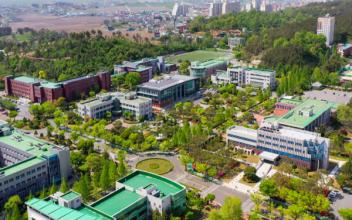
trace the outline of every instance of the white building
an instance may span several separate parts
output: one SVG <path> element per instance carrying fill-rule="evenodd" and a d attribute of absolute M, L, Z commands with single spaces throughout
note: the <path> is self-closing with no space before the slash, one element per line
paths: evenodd
<path fill-rule="evenodd" d="M 252 9 L 258 11 L 260 10 L 261 2 L 261 0 L 252 0 Z"/>
<path fill-rule="evenodd" d="M 326 16 L 318 18 L 317 29 L 317 34 L 321 34 L 325 36 L 326 38 L 326 45 L 329 46 L 333 43 L 334 39 L 335 21 L 335 17 L 333 17 L 328 14 Z"/>
<path fill-rule="evenodd" d="M 265 12 L 271 12 L 272 10 L 272 5 L 268 3 L 268 2 L 267 0 L 263 0 L 261 3 L 260 7 L 260 11 Z"/>
<path fill-rule="evenodd" d="M 150 119 L 152 115 L 152 100 L 148 98 L 138 96 L 134 93 L 121 93 L 115 92 L 117 93 L 112 93 L 95 98 L 90 100 L 84 101 L 78 104 L 77 105 L 78 113 L 83 117 L 97 118 L 101 118 L 105 117 L 107 112 L 115 113 L 120 114 L 124 112 L 129 112 L 138 119 L 138 118 L 145 117 L 148 119 Z"/>
<path fill-rule="evenodd" d="M 238 12 L 242 9 L 241 8 L 240 2 L 236 1 L 235 3 L 235 1 L 223 0 L 222 7 L 222 14 L 225 15 L 223 14 L 234 13 Z"/>
<path fill-rule="evenodd" d="M 214 0 L 214 2 L 212 3 L 210 3 L 209 10 L 209 17 L 211 17 L 220 16 L 222 13 L 222 2 L 221 2 Z"/>
<path fill-rule="evenodd" d="M 183 3 L 184 2 L 180 3 L 176 2 L 173 7 L 172 14 L 172 16 L 176 18 L 177 17 L 182 16 L 186 17 L 189 12 L 190 6 Z"/>
<path fill-rule="evenodd" d="M 263 123 L 259 129 L 257 130 L 236 126 L 232 127 L 227 130 L 227 142 L 229 146 L 233 146 L 237 150 L 242 150 L 248 153 L 254 151 L 258 153 L 261 152 L 268 152 L 279 155 L 280 157 L 289 159 L 299 166 L 314 170 L 323 168 L 324 169 L 328 168 L 328 163 L 330 140 L 322 137 L 318 133 L 292 128 L 285 127 L 274 123 Z"/>
<path fill-rule="evenodd" d="M 211 77 L 212 83 L 217 84 L 222 84 L 235 83 L 239 86 L 251 85 L 255 87 L 258 87 L 264 89 L 269 88 L 274 89 L 276 85 L 276 81 L 275 79 L 276 73 L 275 71 L 267 70 L 263 70 L 251 68 L 235 67 L 233 68 L 229 68 L 226 73 L 222 72 L 218 72 L 216 75 Z"/>

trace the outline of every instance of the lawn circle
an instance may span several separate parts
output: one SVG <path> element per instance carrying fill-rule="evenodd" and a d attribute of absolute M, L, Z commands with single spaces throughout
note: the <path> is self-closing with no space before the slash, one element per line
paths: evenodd
<path fill-rule="evenodd" d="M 160 175 L 161 175 L 165 174 L 169 172 L 173 169 L 173 165 L 169 160 L 161 158 L 150 158 L 138 162 L 136 166 L 137 169 L 142 170 Z"/>

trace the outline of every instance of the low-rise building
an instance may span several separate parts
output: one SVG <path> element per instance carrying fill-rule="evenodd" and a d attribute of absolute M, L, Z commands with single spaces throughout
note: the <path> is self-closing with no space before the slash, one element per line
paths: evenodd
<path fill-rule="evenodd" d="M 172 64 L 166 64 L 163 57 L 159 57 L 157 58 L 146 58 L 136 61 L 132 62 L 128 61 L 124 61 L 121 65 L 114 65 L 114 75 L 122 75 L 131 72 L 137 72 L 140 74 L 142 83 L 147 82 L 151 79 L 153 78 L 153 74 L 160 73 L 165 73 L 173 71 L 177 70 L 176 69 L 176 65 Z"/>
<path fill-rule="evenodd" d="M 291 104 L 285 105 L 277 104 L 276 107 L 285 107 L 288 111 L 281 116 L 275 119 L 270 118 L 271 121 L 275 121 L 279 124 L 285 126 L 304 130 L 315 131 L 319 126 L 327 124 L 330 122 L 331 110 L 334 106 L 334 104 L 330 102 L 310 99 L 300 101 L 302 102 L 296 101 L 297 105 L 293 107 L 289 106 Z M 287 102 L 292 104 L 295 103 L 291 101 Z M 281 99 L 281 103 L 287 103 L 282 100 Z"/>
<path fill-rule="evenodd" d="M 152 99 L 152 104 L 155 111 L 159 111 L 163 108 L 166 108 L 172 106 L 177 102 L 187 99 L 191 96 L 196 95 L 199 90 L 200 86 L 200 79 L 196 77 L 187 76 L 181 75 L 168 75 L 157 79 L 150 80 L 149 82 L 142 84 L 137 87 L 137 95 Z"/>
<path fill-rule="evenodd" d="M 203 78 L 207 78 L 215 74 L 217 70 L 227 70 L 228 60 L 224 59 L 213 59 L 215 60 L 211 60 L 203 62 L 192 62 L 190 68 L 190 76 L 195 77 Z"/>
<path fill-rule="evenodd" d="M 60 82 L 52 82 L 32 77 L 26 76 L 15 77 L 13 76 L 8 76 L 4 78 L 5 84 L 5 91 L 7 95 L 27 98 L 34 102 L 41 103 L 47 101 L 54 101 L 63 96 L 67 101 L 70 101 L 81 98 L 82 96 L 87 95 L 90 91 L 95 90 L 103 90 L 110 91 L 111 82 L 110 73 L 108 72 L 102 72 L 95 75 L 89 75 L 73 79 Z"/>
<path fill-rule="evenodd" d="M 234 147 L 237 150 L 242 150 L 248 153 L 253 151 L 257 153 L 268 152 L 279 155 L 280 157 L 289 159 L 299 166 L 313 170 L 324 168 L 325 170 L 328 166 L 328 161 L 330 141 L 329 139 L 321 137 L 318 133 L 282 126 L 276 123 L 268 123 L 264 122 L 258 130 L 257 130 L 236 126 L 229 128 L 227 132 L 227 140 L 228 146 Z"/>
<path fill-rule="evenodd" d="M 79 114 L 83 117 L 98 118 L 102 118 L 106 116 L 107 112 L 112 113 L 112 115 L 123 114 L 124 112 L 128 112 L 137 119 L 143 118 L 150 119 L 152 116 L 152 100 L 148 98 L 136 95 L 136 93 L 123 93 L 115 92 L 113 93 L 105 94 L 89 100 L 83 101 L 77 104 L 77 110 Z"/>
<path fill-rule="evenodd" d="M 173 213 L 182 212 L 186 209 L 186 191 L 185 187 L 178 183 L 164 177 L 154 174 L 138 170 L 116 182 L 116 187 L 115 191 L 96 201 L 90 204 L 83 204 L 81 195 L 73 191 L 63 194 L 58 192 L 46 200 L 34 198 L 26 202 L 28 213 L 28 219 L 45 220 L 83 219 L 100 219 L 113 220 L 117 219 L 132 220 L 141 220 L 150 219 L 152 215 L 152 211 L 157 211 L 160 213 L 169 212 Z"/>
<path fill-rule="evenodd" d="M 268 70 L 264 70 L 252 68 L 234 67 L 235 68 L 231 68 L 227 69 L 227 73 L 225 74 L 224 72 L 218 71 L 216 75 L 211 77 L 212 83 L 216 84 L 220 84 L 235 83 L 239 86 L 243 86 L 250 85 L 264 89 L 268 88 L 273 89 L 274 89 L 276 85 L 276 81 L 275 77 L 276 75 L 275 71 Z"/>
<path fill-rule="evenodd" d="M 352 44 L 348 43 L 346 44 L 338 44 L 337 48 L 337 52 L 343 57 L 347 57 L 352 56 Z"/>
<path fill-rule="evenodd" d="M 352 97 L 352 92 L 343 91 L 328 89 L 322 89 L 324 90 L 319 90 L 305 91 L 303 97 L 306 99 L 310 99 L 324 101 L 334 104 L 333 109 L 335 109 L 339 106 L 338 105 L 344 104 L 345 105 L 349 103 L 351 101 Z"/>
<path fill-rule="evenodd" d="M 229 45 L 230 49 L 234 49 L 232 48 L 239 46 L 244 45 L 245 41 L 246 40 L 242 37 L 232 37 L 228 38 L 228 47 Z"/>
<path fill-rule="evenodd" d="M 5 122 L 0 121 L 0 202 L 0 206 L 4 205 L 8 198 L 14 195 L 18 195 L 23 199 L 31 193 L 36 193 L 40 191 L 45 187 L 48 187 L 53 184 L 58 184 L 64 178 L 68 179 L 71 174 L 71 166 L 70 162 L 69 149 L 65 147 L 60 147 L 55 145 L 22 133 L 21 131 L 14 129 Z"/>

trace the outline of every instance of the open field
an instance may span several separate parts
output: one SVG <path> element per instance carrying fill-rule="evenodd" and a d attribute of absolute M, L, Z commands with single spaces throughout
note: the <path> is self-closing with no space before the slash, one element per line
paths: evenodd
<path fill-rule="evenodd" d="M 102 17 L 85 16 L 79 17 L 61 17 L 48 15 L 32 14 L 26 14 L 18 17 L 23 21 L 9 23 L 13 30 L 17 30 L 19 28 L 23 28 L 28 27 L 36 30 L 45 29 L 53 30 L 57 31 L 76 32 L 88 31 L 93 29 L 98 30 L 104 31 L 103 28 L 103 22 L 104 18 Z"/>
<path fill-rule="evenodd" d="M 212 59 L 214 59 L 222 57 L 232 57 L 232 54 L 228 52 L 213 51 L 197 50 L 199 51 L 195 51 L 187 53 L 171 56 L 170 56 L 165 59 L 169 62 L 173 63 L 177 63 L 180 61 L 189 60 L 190 62 L 197 61 L 204 61 Z"/>
<path fill-rule="evenodd" d="M 142 170 L 150 172 L 161 175 L 170 172 L 173 168 L 173 164 L 168 160 L 161 158 L 149 158 L 151 159 L 146 159 L 141 161 L 137 163 L 136 168 Z"/>

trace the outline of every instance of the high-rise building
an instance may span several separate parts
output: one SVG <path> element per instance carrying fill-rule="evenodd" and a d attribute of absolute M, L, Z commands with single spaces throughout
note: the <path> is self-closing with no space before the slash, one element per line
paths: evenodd
<path fill-rule="evenodd" d="M 222 7 L 222 14 L 235 13 L 240 11 L 241 10 L 241 6 L 239 2 L 237 1 L 235 1 L 223 0 Z"/>
<path fill-rule="evenodd" d="M 214 0 L 213 3 L 210 3 L 209 10 L 209 17 L 220 16 L 222 13 L 222 2 L 221 2 Z"/>
<path fill-rule="evenodd" d="M 252 0 L 252 9 L 258 11 L 260 10 L 261 2 L 261 0 Z"/>
<path fill-rule="evenodd" d="M 334 39 L 335 21 L 335 17 L 333 17 L 328 14 L 326 16 L 318 18 L 317 29 L 317 34 L 321 34 L 325 36 L 326 38 L 326 45 L 329 46 L 333 43 Z"/>
<path fill-rule="evenodd" d="M 182 2 L 180 3 L 176 2 L 173 7 L 172 14 L 173 17 L 186 16 L 189 12 L 190 6 L 185 4 Z"/>

